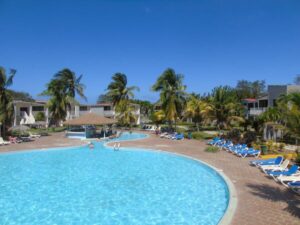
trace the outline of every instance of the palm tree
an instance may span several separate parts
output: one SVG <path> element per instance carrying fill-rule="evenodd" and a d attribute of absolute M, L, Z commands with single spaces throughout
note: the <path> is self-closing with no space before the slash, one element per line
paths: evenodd
<path fill-rule="evenodd" d="M 171 127 L 173 122 L 175 121 L 180 117 L 183 110 L 186 99 L 185 100 L 186 95 L 185 91 L 186 87 L 183 83 L 183 75 L 174 73 L 176 72 L 172 69 L 169 68 L 163 72 L 159 77 L 156 82 L 152 87 L 152 91 L 160 92 L 160 101 L 162 109 L 165 113 L 165 118 L 169 123 Z"/>
<path fill-rule="evenodd" d="M 68 69 L 63 69 L 54 75 L 54 78 L 47 84 L 47 88 L 41 95 L 49 96 L 51 97 L 48 103 L 48 107 L 50 112 L 52 121 L 57 125 L 58 125 L 65 119 L 67 115 L 67 111 L 71 109 L 71 105 L 78 103 L 75 99 L 76 94 L 85 99 L 86 100 L 84 93 L 85 86 L 81 83 L 82 75 L 77 78 L 74 72 Z"/>
<path fill-rule="evenodd" d="M 67 108 L 71 103 L 71 99 L 65 92 L 65 87 L 64 83 L 60 80 L 56 79 L 53 79 L 46 85 L 47 89 L 43 92 L 42 91 L 41 95 L 48 96 L 50 96 L 50 99 L 47 104 L 51 117 L 51 123 L 53 123 L 57 126 L 66 118 L 67 112 Z"/>
<path fill-rule="evenodd" d="M 282 120 L 282 115 L 280 111 L 277 107 L 273 107 L 275 108 L 268 108 L 265 112 L 260 115 L 260 117 L 265 123 L 267 122 L 280 123 L 281 118 Z"/>
<path fill-rule="evenodd" d="M 83 75 L 81 75 L 78 77 L 77 78 L 76 74 L 69 69 L 67 68 L 65 68 L 54 75 L 54 78 L 61 81 L 64 85 L 64 93 L 65 93 L 72 98 L 75 98 L 76 93 L 77 94 L 82 98 L 85 100 L 87 100 L 86 96 L 84 94 L 85 85 L 81 83 L 81 78 L 82 80 Z"/>
<path fill-rule="evenodd" d="M 162 123 L 165 119 L 165 114 L 163 110 L 160 110 L 152 113 L 151 118 L 152 122 L 154 122 L 157 126 Z"/>
<path fill-rule="evenodd" d="M 277 109 L 280 113 L 280 120 L 282 124 L 284 124 L 291 134 L 297 138 L 300 138 L 300 93 L 291 93 L 289 94 L 280 96 L 277 102 Z"/>
<path fill-rule="evenodd" d="M 121 100 L 116 107 L 116 111 L 118 120 L 119 120 L 120 124 L 131 127 L 132 124 L 136 122 L 136 116 L 134 113 L 135 109 L 134 109 L 133 105 L 130 105 L 128 100 Z"/>
<path fill-rule="evenodd" d="M 3 132 L 5 135 L 6 126 L 10 123 L 13 116 L 13 109 L 12 98 L 7 88 L 12 85 L 14 76 L 15 76 L 17 70 L 11 69 L 9 73 L 10 74 L 6 74 L 6 70 L 2 67 L 0 67 L 0 122 L 2 123 L 3 127 Z"/>
<path fill-rule="evenodd" d="M 185 117 L 190 118 L 192 118 L 196 125 L 197 129 L 198 132 L 199 130 L 199 123 L 204 122 L 209 122 L 211 118 L 212 109 L 213 109 L 210 103 L 200 99 L 200 96 L 191 95 L 188 101 L 187 102 L 185 113 Z"/>
<path fill-rule="evenodd" d="M 238 100 L 236 93 L 231 87 L 227 86 L 219 86 L 214 89 L 210 98 L 211 103 L 213 107 L 214 115 L 216 122 L 218 128 L 221 129 L 228 127 L 233 122 L 237 122 L 241 123 L 245 122 L 242 116 L 242 110 L 243 108 L 241 104 Z"/>
<path fill-rule="evenodd" d="M 108 91 L 106 95 L 110 97 L 115 108 L 121 101 L 128 100 L 134 97 L 134 93 L 133 93 L 136 89 L 138 92 L 139 88 L 135 86 L 132 86 L 128 87 L 127 84 L 127 77 L 125 74 L 119 73 L 115 73 L 112 77 L 112 82 L 108 85 L 107 90 Z"/>

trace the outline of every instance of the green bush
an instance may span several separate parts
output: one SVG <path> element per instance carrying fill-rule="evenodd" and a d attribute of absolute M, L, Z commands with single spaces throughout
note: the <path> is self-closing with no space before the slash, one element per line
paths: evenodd
<path fill-rule="evenodd" d="M 176 132 L 181 133 L 185 133 L 187 130 L 183 128 L 179 127 L 176 127 Z"/>
<path fill-rule="evenodd" d="M 227 135 L 227 139 L 231 140 L 235 143 L 236 143 L 240 142 L 241 136 L 241 131 L 238 129 L 235 128 L 231 130 L 227 133 L 226 137 Z"/>
<path fill-rule="evenodd" d="M 35 120 L 38 121 L 45 121 L 45 116 L 44 112 L 37 112 L 35 116 Z"/>
<path fill-rule="evenodd" d="M 243 140 L 245 144 L 250 145 L 257 140 L 256 132 L 252 131 L 247 131 L 244 135 Z"/>
<path fill-rule="evenodd" d="M 214 135 L 203 132 L 199 131 L 201 132 L 192 132 L 192 138 L 198 140 L 205 140 L 210 139 L 214 137 Z"/>
<path fill-rule="evenodd" d="M 16 131 L 12 131 L 11 134 L 12 136 L 17 137 L 28 137 L 29 135 L 29 133 L 25 131 L 24 131 L 14 130 Z"/>
<path fill-rule="evenodd" d="M 52 127 L 48 129 L 48 131 L 53 132 L 61 132 L 66 130 L 66 127 Z"/>
<path fill-rule="evenodd" d="M 295 163 L 300 164 L 300 153 L 297 153 L 297 157 L 295 159 Z"/>
<path fill-rule="evenodd" d="M 219 148 L 215 146 L 209 146 L 204 150 L 207 152 L 215 153 L 219 151 Z"/>

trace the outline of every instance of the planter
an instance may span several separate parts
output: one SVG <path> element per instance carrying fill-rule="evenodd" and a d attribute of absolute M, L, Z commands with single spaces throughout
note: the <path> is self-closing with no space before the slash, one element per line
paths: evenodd
<path fill-rule="evenodd" d="M 268 153 L 268 149 L 266 145 L 261 145 L 261 150 L 263 155 L 266 155 Z"/>

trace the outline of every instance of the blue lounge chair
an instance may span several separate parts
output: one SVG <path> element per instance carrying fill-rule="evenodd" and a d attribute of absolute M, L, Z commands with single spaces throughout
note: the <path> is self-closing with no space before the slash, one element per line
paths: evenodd
<path fill-rule="evenodd" d="M 292 190 L 297 193 L 300 194 L 300 181 L 294 181 L 296 182 L 291 182 L 287 183 L 288 187 L 292 189 L 290 190 Z"/>
<path fill-rule="evenodd" d="M 184 139 L 184 135 L 182 134 L 177 134 L 171 139 L 174 140 L 183 140 Z"/>
<path fill-rule="evenodd" d="M 256 150 L 252 148 L 249 148 L 251 149 L 239 151 L 237 154 L 239 156 L 243 158 L 247 157 L 248 156 L 253 156 L 257 158 L 257 156 L 258 158 L 261 152 L 260 150 Z"/>
<path fill-rule="evenodd" d="M 274 178 L 280 176 L 290 176 L 296 174 L 298 172 L 298 168 L 300 168 L 296 165 L 291 166 L 288 170 L 282 171 L 267 171 L 266 174 L 268 174 L 268 175 L 273 177 Z"/>
<path fill-rule="evenodd" d="M 273 158 L 264 160 L 254 160 L 250 161 L 250 165 L 258 166 L 263 165 L 280 165 L 282 162 L 284 158 L 282 157 L 284 156 L 278 156 L 277 158 Z"/>
<path fill-rule="evenodd" d="M 234 144 L 230 141 L 226 141 L 225 143 L 218 147 L 222 148 L 220 149 L 225 149 L 226 151 L 230 151 L 229 150 L 233 145 Z"/>
<path fill-rule="evenodd" d="M 214 145 L 221 140 L 220 138 L 216 137 L 214 138 L 212 139 L 214 140 L 209 141 L 208 144 L 210 145 Z"/>

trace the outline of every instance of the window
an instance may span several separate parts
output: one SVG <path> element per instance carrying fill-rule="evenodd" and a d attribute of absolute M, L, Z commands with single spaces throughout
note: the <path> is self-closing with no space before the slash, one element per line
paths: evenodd
<path fill-rule="evenodd" d="M 23 112 L 27 112 L 28 114 L 28 108 L 26 107 L 20 107 L 20 111 Z"/>
<path fill-rule="evenodd" d="M 110 111 L 111 110 L 111 106 L 104 106 L 104 111 Z"/>
<path fill-rule="evenodd" d="M 277 100 L 275 99 L 273 99 L 273 107 L 276 107 L 277 105 Z"/>
<path fill-rule="evenodd" d="M 32 111 L 44 111 L 44 106 L 32 106 Z"/>
<path fill-rule="evenodd" d="M 86 106 L 80 106 L 80 109 L 78 110 L 83 111 L 88 111 L 88 107 Z"/>
<path fill-rule="evenodd" d="M 268 107 L 268 100 L 260 100 L 259 102 L 259 106 L 260 108 L 264 108 Z"/>

